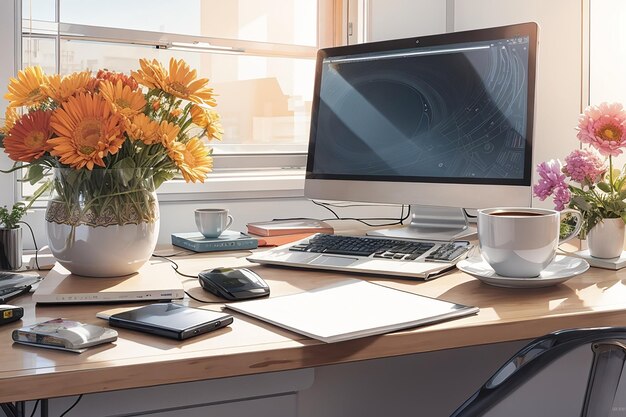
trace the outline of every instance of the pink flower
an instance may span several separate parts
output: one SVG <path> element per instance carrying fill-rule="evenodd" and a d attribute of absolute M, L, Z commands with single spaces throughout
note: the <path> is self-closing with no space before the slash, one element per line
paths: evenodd
<path fill-rule="evenodd" d="M 561 171 L 561 163 L 557 160 L 549 160 L 551 161 L 541 163 L 537 167 L 537 171 L 540 177 L 537 183 L 533 188 L 534 195 L 542 201 L 546 199 L 549 195 L 554 195 L 555 209 L 560 211 L 564 209 L 571 199 L 571 194 L 567 185 L 565 182 L 565 176 Z"/>
<path fill-rule="evenodd" d="M 565 181 L 565 176 L 561 171 L 561 165 L 559 160 L 551 160 L 547 162 L 543 162 L 537 166 L 537 171 L 540 177 L 537 183 L 533 188 L 534 195 L 542 201 L 552 194 L 556 188 L 567 188 Z"/>
<path fill-rule="evenodd" d="M 569 203 L 571 199 L 571 193 L 568 187 L 556 187 L 554 193 L 554 197 L 553 201 L 555 204 L 555 210 L 560 211 L 564 209 Z"/>
<path fill-rule="evenodd" d="M 600 181 L 603 177 L 606 171 L 603 161 L 594 153 L 587 150 L 575 150 L 564 159 L 566 164 L 563 168 L 563 172 L 573 180 L 583 184 L 594 184 Z"/>
<path fill-rule="evenodd" d="M 579 118 L 577 128 L 578 132 L 577 137 L 581 142 L 590 144 L 600 152 L 603 156 L 619 156 L 622 152 L 622 147 L 626 147 L 626 113 L 620 103 L 602 103 L 598 106 L 589 106 Z"/>

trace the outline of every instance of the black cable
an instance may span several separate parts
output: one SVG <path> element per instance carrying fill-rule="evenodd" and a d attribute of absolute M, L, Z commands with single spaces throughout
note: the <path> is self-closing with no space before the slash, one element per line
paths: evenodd
<path fill-rule="evenodd" d="M 37 400 L 30 415 L 30 417 L 34 417 L 36 411 L 38 407 L 40 400 Z"/>
<path fill-rule="evenodd" d="M 198 279 L 198 275 L 190 275 L 182 273 L 178 270 L 179 266 L 176 262 L 168 258 L 167 256 L 161 255 L 152 254 L 153 257 L 161 258 L 166 260 L 170 262 L 175 272 L 180 275 L 189 278 Z M 215 302 L 217 301 L 206 301 L 195 297 L 191 295 L 188 291 L 184 290 L 184 293 L 190 298 L 196 301 L 207 304 L 224 304 L 224 301 Z"/>
<path fill-rule="evenodd" d="M 318 202 L 314 200 L 310 200 L 315 204 L 326 209 L 332 213 L 336 217 L 333 219 L 323 219 L 326 220 L 350 220 L 359 222 L 367 226 L 374 227 L 400 225 L 407 219 L 410 214 L 410 205 L 407 207 L 409 208 L 407 213 L 405 216 L 404 211 L 405 206 L 404 203 L 401 207 L 401 214 L 400 218 L 391 218 L 387 217 L 373 218 L 363 218 L 341 217 L 333 210 L 329 207 L 332 204 Z M 370 221 L 378 221 L 381 220 L 394 220 L 390 223 L 374 224 L 368 222 Z"/>
<path fill-rule="evenodd" d="M 183 255 L 183 256 L 195 254 L 196 252 L 191 251 L 187 250 L 180 250 L 182 251 L 175 252 L 171 254 L 160 255 L 152 254 L 152 256 L 159 257 L 173 257 Z"/>
<path fill-rule="evenodd" d="M 30 231 L 34 246 L 35 250 L 35 264 L 38 271 L 41 271 L 41 269 L 38 262 L 38 248 L 33 230 L 32 228 L 27 222 L 23 221 L 19 221 L 18 223 L 22 223 L 26 225 Z"/>
<path fill-rule="evenodd" d="M 206 304 L 224 304 L 224 301 L 208 301 L 197 298 L 193 296 L 188 292 L 186 290 L 184 291 L 187 296 L 196 301 L 199 302 Z"/>
<path fill-rule="evenodd" d="M 176 273 L 182 276 L 190 278 L 197 278 L 197 275 L 191 275 L 185 274 L 179 271 L 178 268 L 179 268 L 178 264 L 174 261 L 168 258 L 167 256 L 161 255 L 152 254 L 153 257 L 161 258 L 166 260 L 170 262 L 172 265 L 172 267 Z"/>
<path fill-rule="evenodd" d="M 83 396 L 83 394 L 80 394 L 76 400 L 66 411 L 62 413 L 59 417 L 63 417 L 77 405 L 82 398 Z"/>

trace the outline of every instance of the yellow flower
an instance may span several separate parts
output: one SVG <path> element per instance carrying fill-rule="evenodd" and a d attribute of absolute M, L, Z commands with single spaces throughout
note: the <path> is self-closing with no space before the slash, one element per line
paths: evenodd
<path fill-rule="evenodd" d="M 144 114 L 139 114 L 133 117 L 132 122 L 127 132 L 130 138 L 135 140 L 139 140 L 148 145 L 162 141 L 158 134 L 159 124 L 155 121 L 154 121 Z"/>
<path fill-rule="evenodd" d="M 86 91 L 92 79 L 89 71 L 83 71 L 70 74 L 62 77 L 57 74 L 48 77 L 48 83 L 42 87 L 47 96 L 59 103 L 66 101 L 71 96 Z"/>
<path fill-rule="evenodd" d="M 165 68 L 156 60 L 149 61 L 146 59 L 139 59 L 140 69 L 137 71 L 131 71 L 131 75 L 138 83 L 150 88 L 155 88 L 164 89 L 165 83 L 165 79 L 167 75 Z"/>
<path fill-rule="evenodd" d="M 196 79 L 196 69 L 192 70 L 184 60 L 176 60 L 171 58 L 169 64 L 169 75 L 167 76 L 163 90 L 177 97 L 196 103 L 203 103 L 212 106 L 217 106 L 214 98 L 213 89 L 207 86 L 209 80 L 205 78 Z"/>
<path fill-rule="evenodd" d="M 111 81 L 105 80 L 100 82 L 100 92 L 105 99 L 110 103 L 114 112 L 118 112 L 127 119 L 142 112 L 146 104 L 146 101 L 142 92 L 140 91 L 133 91 L 130 86 L 124 85 L 122 80 L 118 80 L 114 85 Z"/>
<path fill-rule="evenodd" d="M 211 106 L 217 105 L 214 98 L 213 89 L 207 87 L 209 80 L 205 78 L 197 79 L 196 69 L 192 70 L 184 60 L 177 60 L 171 58 L 169 64 L 169 72 L 156 60 L 149 61 L 145 59 L 140 59 L 140 70 L 131 73 L 137 82 L 150 88 L 157 88 L 176 97 L 200 104 L 205 104 Z"/>
<path fill-rule="evenodd" d="M 19 71 L 16 78 L 10 78 L 8 89 L 8 93 L 3 97 L 9 101 L 9 107 L 32 106 L 36 106 L 48 98 L 42 88 L 47 82 L 48 77 L 44 73 L 40 66 L 32 66 Z"/>
<path fill-rule="evenodd" d="M 13 161 L 31 162 L 41 157 L 46 151 L 51 151 L 51 146 L 47 141 L 51 137 L 50 120 L 52 111 L 36 110 L 22 116 L 10 130 L 8 134 L 4 139 L 4 143 L 5 151 Z"/>
<path fill-rule="evenodd" d="M 158 140 L 169 150 L 178 136 L 181 128 L 177 125 L 173 124 L 166 121 L 162 121 L 159 126 L 157 132 Z"/>
<path fill-rule="evenodd" d="M 194 137 L 188 142 L 184 144 L 180 142 L 173 142 L 168 150 L 168 155 L 175 163 L 181 172 L 186 182 L 195 182 L 197 181 L 204 182 L 206 174 L 212 171 L 213 163 L 210 150 L 204 145 L 200 139 Z"/>
<path fill-rule="evenodd" d="M 20 117 L 20 116 L 17 112 L 16 108 L 12 107 L 7 107 L 5 114 L 5 121 L 4 126 L 0 127 L 0 133 L 7 135 L 12 128 Z"/>
<path fill-rule="evenodd" d="M 125 138 L 123 134 L 123 120 L 119 115 L 113 114 L 110 106 L 106 100 L 99 95 L 81 94 L 70 98 L 52 113 L 50 125 L 58 137 L 48 140 L 53 146 L 51 154 L 59 157 L 60 162 L 78 169 L 85 167 L 90 170 L 96 165 L 104 167 L 105 163 L 102 159 L 109 154 L 117 153 Z"/>
<path fill-rule="evenodd" d="M 223 129 L 220 120 L 219 114 L 215 111 L 208 109 L 206 109 L 198 105 L 192 105 L 190 113 L 191 113 L 193 123 L 201 128 L 205 129 L 208 137 L 221 140 L 223 135 Z"/>

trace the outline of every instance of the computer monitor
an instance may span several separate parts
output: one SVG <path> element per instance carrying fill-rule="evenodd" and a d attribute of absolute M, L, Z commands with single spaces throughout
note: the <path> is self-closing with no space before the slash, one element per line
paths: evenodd
<path fill-rule="evenodd" d="M 494 206 L 529 206 L 531 202 L 531 185 L 537 25 L 532 23 L 322 49 L 318 52 L 304 195 L 309 199 L 408 204 L 413 208 L 413 219 L 408 227 L 383 231 L 379 234 L 409 238 L 452 239 L 471 233 L 464 210 Z"/>

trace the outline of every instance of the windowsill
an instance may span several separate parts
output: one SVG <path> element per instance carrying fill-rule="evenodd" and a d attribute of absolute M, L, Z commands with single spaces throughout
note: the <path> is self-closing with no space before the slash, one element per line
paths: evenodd
<path fill-rule="evenodd" d="M 289 170 L 282 169 L 278 170 L 223 171 L 210 173 L 204 183 L 186 183 L 182 180 L 175 180 L 164 183 L 158 190 L 158 197 L 160 202 L 171 202 L 204 200 L 247 199 L 259 199 L 283 197 L 302 197 L 304 186 L 304 171 L 296 169 Z"/>

